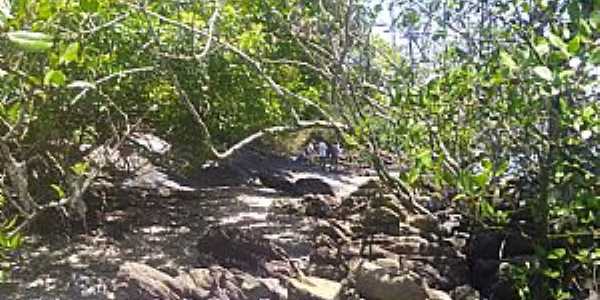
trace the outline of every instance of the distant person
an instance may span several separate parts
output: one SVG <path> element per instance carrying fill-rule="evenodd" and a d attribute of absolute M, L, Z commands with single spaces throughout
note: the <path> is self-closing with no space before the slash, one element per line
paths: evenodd
<path fill-rule="evenodd" d="M 318 145 L 319 157 L 319 161 L 322 168 L 325 169 L 326 165 L 327 156 L 328 152 L 328 146 L 325 142 L 324 140 L 321 140 Z"/>
<path fill-rule="evenodd" d="M 337 169 L 339 158 L 341 154 L 341 146 L 339 142 L 334 143 L 336 144 L 331 145 L 330 150 L 329 149 L 331 159 L 332 167 L 336 172 L 337 170 Z"/>
<path fill-rule="evenodd" d="M 315 148 L 313 142 L 309 142 L 306 146 L 304 150 L 300 156 L 302 157 L 302 162 L 309 164 L 311 163 L 315 153 Z"/>
<path fill-rule="evenodd" d="M 314 144 L 312 141 L 308 143 L 305 149 L 305 154 L 307 157 L 311 157 L 315 152 L 315 149 Z"/>

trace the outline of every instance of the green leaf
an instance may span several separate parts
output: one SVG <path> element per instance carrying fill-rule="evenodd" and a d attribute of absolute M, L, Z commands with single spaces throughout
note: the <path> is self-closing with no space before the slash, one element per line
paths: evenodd
<path fill-rule="evenodd" d="M 4 223 L 2 227 L 6 228 L 4 229 L 9 229 L 9 230 L 15 227 L 17 221 L 17 217 L 16 216 L 12 218 L 9 221 Z"/>
<path fill-rule="evenodd" d="M 542 39 L 541 41 L 536 44 L 534 48 L 537 53 L 541 56 L 543 56 L 549 53 L 550 49 L 549 44 L 544 40 L 546 39 Z"/>
<path fill-rule="evenodd" d="M 488 201 L 482 200 L 480 203 L 480 207 L 481 215 L 482 217 L 486 217 L 490 218 L 494 216 L 495 214 L 495 210 L 493 207 Z"/>
<path fill-rule="evenodd" d="M 561 274 L 560 271 L 551 269 L 547 269 L 543 271 L 544 275 L 548 277 L 553 279 L 557 279 L 560 278 Z"/>
<path fill-rule="evenodd" d="M 20 102 L 16 102 L 10 106 L 6 112 L 6 117 L 11 124 L 15 124 L 18 122 L 20 114 L 21 107 L 21 103 Z"/>
<path fill-rule="evenodd" d="M 349 147 L 355 147 L 359 146 L 359 144 L 356 139 L 352 136 L 348 134 L 344 133 L 343 136 L 344 143 Z"/>
<path fill-rule="evenodd" d="M 37 1 L 37 5 L 36 9 L 37 13 L 36 17 L 37 17 L 42 20 L 44 20 L 49 19 L 53 12 L 53 9 L 56 5 L 53 0 L 39 0 Z M 55 2 L 59 2 L 61 1 L 57 1 Z"/>
<path fill-rule="evenodd" d="M 96 0 L 81 0 L 80 2 L 80 6 L 83 11 L 90 13 L 96 12 L 98 10 L 99 6 L 99 2 Z"/>
<path fill-rule="evenodd" d="M 573 70 L 564 70 L 558 74 L 558 78 L 560 78 L 562 80 L 568 79 L 568 78 L 573 76 L 575 75 L 575 71 Z"/>
<path fill-rule="evenodd" d="M 596 248 L 595 248 L 593 253 L 592 251 L 590 258 L 592 259 L 590 260 L 595 260 L 600 259 L 600 248 Z"/>
<path fill-rule="evenodd" d="M 577 54 L 578 50 L 579 51 L 581 44 L 581 37 L 579 34 L 572 39 L 571 40 L 568 45 L 568 51 L 573 55 Z"/>
<path fill-rule="evenodd" d="M 16 31 L 7 33 L 7 38 L 19 48 L 26 51 L 33 52 L 43 52 L 48 50 L 53 47 L 52 37 L 46 34 L 37 32 L 25 31 Z"/>
<path fill-rule="evenodd" d="M 491 173 L 494 166 L 490 159 L 486 159 L 488 158 L 482 160 L 481 164 L 484 170 L 484 172 L 489 173 Z"/>
<path fill-rule="evenodd" d="M 515 70 L 519 68 L 518 67 L 517 65 L 509 54 L 504 51 L 501 51 L 500 54 L 500 60 L 501 64 L 507 67 L 511 70 Z"/>
<path fill-rule="evenodd" d="M 65 193 L 63 189 L 59 186 L 55 184 L 51 184 L 50 186 L 56 193 L 59 199 L 63 199 L 65 197 Z"/>
<path fill-rule="evenodd" d="M 426 168 L 430 168 L 432 164 L 432 160 L 431 151 L 429 150 L 425 150 L 423 151 L 417 155 L 416 159 L 417 161 L 417 165 Z"/>
<path fill-rule="evenodd" d="M 557 260 L 563 258 L 566 254 L 566 249 L 564 248 L 554 248 L 547 256 L 547 258 L 551 260 Z"/>
<path fill-rule="evenodd" d="M 51 70 L 46 73 L 46 74 L 44 78 L 44 85 L 49 85 L 57 87 L 60 86 L 64 85 L 66 81 L 66 77 L 64 73 L 62 71 L 58 70 Z"/>
<path fill-rule="evenodd" d="M 481 173 L 472 176 L 471 178 L 474 183 L 476 183 L 477 187 L 482 188 L 486 187 L 488 184 L 490 180 L 490 178 L 489 173 L 485 172 L 481 172 Z"/>
<path fill-rule="evenodd" d="M 537 66 L 533 68 L 533 72 L 541 78 L 547 81 L 551 81 L 553 80 L 553 76 L 552 72 L 548 67 L 544 66 Z"/>
<path fill-rule="evenodd" d="M 77 60 L 80 47 L 80 46 L 79 42 L 74 42 L 70 44 L 69 44 L 65 50 L 60 58 L 59 63 L 62 64 L 67 64 L 69 63 Z"/>
<path fill-rule="evenodd" d="M 459 194 L 455 195 L 452 199 L 452 201 L 459 201 L 465 199 L 467 199 L 467 195 L 460 193 L 462 194 Z"/>
<path fill-rule="evenodd" d="M 586 121 L 591 122 L 592 118 L 596 113 L 594 107 L 592 106 L 586 106 L 581 110 L 581 114 L 582 118 Z"/>
<path fill-rule="evenodd" d="M 71 169 L 75 174 L 80 176 L 84 174 L 88 171 L 89 168 L 89 164 L 86 162 L 79 162 L 72 166 Z"/>
<path fill-rule="evenodd" d="M 505 160 L 498 166 L 496 171 L 496 175 L 501 175 L 507 172 L 509 168 L 509 160 Z"/>
<path fill-rule="evenodd" d="M 410 184 L 414 184 L 417 180 L 419 177 L 420 173 L 418 168 L 413 168 L 407 173 L 406 174 L 406 181 Z"/>
<path fill-rule="evenodd" d="M 550 32 L 549 34 L 548 32 L 548 39 L 551 44 L 556 47 L 564 54 L 568 57 L 570 56 L 570 54 L 568 50 L 568 45 L 558 36 Z"/>
<path fill-rule="evenodd" d="M 580 249 L 577 254 L 574 255 L 575 259 L 580 262 L 582 263 L 586 263 L 589 261 L 590 251 L 589 249 Z"/>

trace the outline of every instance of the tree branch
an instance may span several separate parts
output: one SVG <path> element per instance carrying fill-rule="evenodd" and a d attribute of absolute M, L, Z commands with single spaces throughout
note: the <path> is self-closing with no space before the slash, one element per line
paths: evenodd
<path fill-rule="evenodd" d="M 223 152 L 219 152 L 213 144 L 209 128 L 208 127 L 194 106 L 187 93 L 182 88 L 176 75 L 174 73 L 173 79 L 176 90 L 181 100 L 184 105 L 192 115 L 194 119 L 200 126 L 205 139 L 204 140 L 205 145 L 210 149 L 212 155 L 217 159 L 222 160 L 227 158 L 245 146 L 266 135 L 271 135 L 289 132 L 295 132 L 303 129 L 316 128 L 347 128 L 346 125 L 322 120 L 305 121 L 299 120 L 292 126 L 275 126 L 262 129 L 250 135 L 232 146 Z"/>
<path fill-rule="evenodd" d="M 288 89 L 280 85 L 270 76 L 265 72 L 260 63 L 238 48 L 231 44 L 225 41 L 217 41 L 215 42 L 221 45 L 226 49 L 234 53 L 259 73 L 267 82 L 275 92 L 277 94 L 281 97 L 289 96 L 296 99 L 305 104 L 314 108 L 331 123 L 338 132 L 343 132 L 342 128 L 338 126 L 333 117 L 319 105 L 313 101 L 307 98 L 289 91 Z M 147 10 L 146 8 L 131 4 L 128 5 L 135 9 L 137 9 L 166 23 L 205 37 L 209 37 L 209 33 L 206 32 L 169 18 L 157 13 Z"/>

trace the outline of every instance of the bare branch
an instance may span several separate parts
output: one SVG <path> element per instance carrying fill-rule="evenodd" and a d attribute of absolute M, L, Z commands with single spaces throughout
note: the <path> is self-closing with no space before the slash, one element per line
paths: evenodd
<path fill-rule="evenodd" d="M 270 64 L 280 64 L 295 65 L 308 68 L 309 69 L 318 73 L 326 79 L 331 79 L 333 75 L 327 70 L 318 67 L 311 64 L 307 62 L 299 61 L 295 60 L 285 59 L 271 60 L 267 59 L 263 62 Z"/>
<path fill-rule="evenodd" d="M 145 67 L 134 68 L 107 75 L 97 80 L 90 86 L 86 86 L 82 91 L 71 100 L 71 104 L 75 103 L 85 96 L 90 90 L 98 88 L 97 86 L 110 80 L 117 77 L 122 78 L 129 75 L 137 73 L 148 72 L 154 71 L 155 68 L 152 66 L 147 66 Z"/>
<path fill-rule="evenodd" d="M 199 124 L 205 138 L 204 142 L 211 152 L 214 157 L 221 160 L 229 157 L 237 151 L 263 136 L 289 132 L 294 132 L 304 129 L 321 127 L 319 128 L 346 128 L 345 124 L 333 123 L 330 121 L 319 120 L 307 121 L 298 120 L 293 126 L 275 126 L 262 129 L 250 135 L 232 146 L 224 152 L 219 152 L 214 145 L 211 138 L 210 130 L 199 114 L 186 92 L 182 89 L 176 75 L 174 75 L 173 80 L 179 96 L 181 100 L 188 110 L 193 116 L 195 121 Z"/>
<path fill-rule="evenodd" d="M 99 31 L 112 26 L 116 24 L 121 22 L 130 16 L 130 15 L 129 11 L 119 16 L 114 19 L 103 24 L 87 30 L 80 31 L 80 34 L 93 34 Z"/>
<path fill-rule="evenodd" d="M 343 132 L 341 127 L 335 126 L 337 124 L 332 116 L 319 105 L 313 101 L 300 95 L 293 93 L 286 88 L 280 85 L 268 75 L 262 67 L 260 63 L 238 48 L 225 41 L 216 41 L 216 42 L 235 54 L 252 67 L 263 77 L 275 92 L 281 97 L 290 96 L 309 106 L 313 107 L 333 125 L 338 132 Z M 128 5 L 158 19 L 164 22 L 197 34 L 207 37 L 210 35 L 206 32 L 192 27 L 188 25 L 166 17 L 157 13 L 150 11 L 145 8 L 131 4 Z"/>
<path fill-rule="evenodd" d="M 222 1 L 218 1 L 218 4 L 209 20 L 208 38 L 207 39 L 206 43 L 202 52 L 200 55 L 196 56 L 196 59 L 200 62 L 208 53 L 211 47 L 211 44 L 213 40 L 213 36 L 216 22 L 219 16 L 223 3 Z"/>

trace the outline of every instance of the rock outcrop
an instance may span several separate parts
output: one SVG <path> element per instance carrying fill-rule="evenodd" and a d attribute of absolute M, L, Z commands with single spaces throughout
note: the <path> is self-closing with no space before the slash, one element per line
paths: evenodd
<path fill-rule="evenodd" d="M 200 238 L 197 244 L 197 250 L 201 256 L 209 256 L 221 265 L 229 267 L 235 267 L 246 271 L 264 275 L 270 274 L 272 270 L 267 267 L 266 263 L 272 261 L 288 262 L 288 256 L 284 249 L 283 249 L 269 240 L 264 238 L 261 234 L 255 231 L 243 230 L 234 227 L 216 226 L 208 229 L 204 236 Z M 283 273 L 289 275 L 294 271 L 290 268 Z"/>
<path fill-rule="evenodd" d="M 177 300 L 189 299 L 193 300 L 226 299 L 246 300 L 261 299 L 285 299 L 284 291 L 279 284 L 271 279 L 261 279 L 240 271 L 230 270 L 217 266 L 208 268 L 194 269 L 189 272 L 183 273 L 176 277 L 172 277 L 147 265 L 129 262 L 121 267 L 117 275 L 117 287 L 116 298 L 124 300 L 144 300 L 148 299 Z"/>
<path fill-rule="evenodd" d="M 327 183 L 321 179 L 317 178 L 302 178 L 294 182 L 294 188 L 297 195 L 316 194 L 323 195 L 327 195 L 334 196 L 334 192 L 331 186 Z"/>

